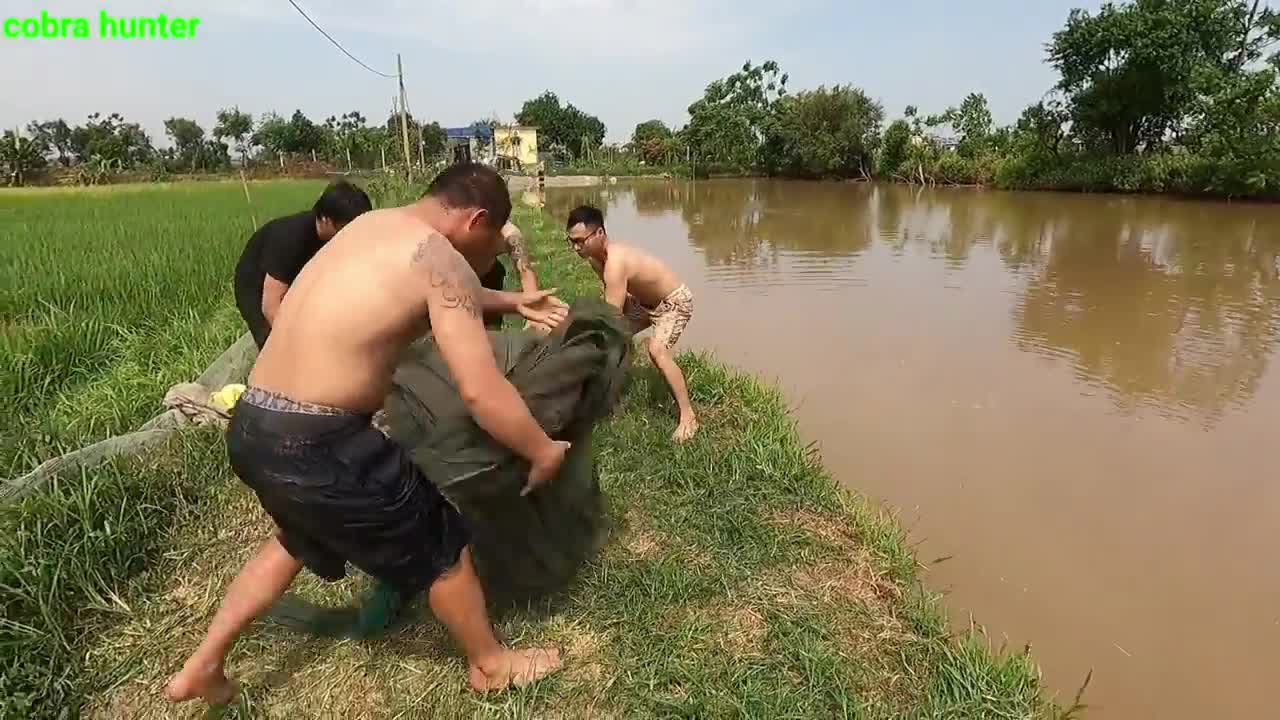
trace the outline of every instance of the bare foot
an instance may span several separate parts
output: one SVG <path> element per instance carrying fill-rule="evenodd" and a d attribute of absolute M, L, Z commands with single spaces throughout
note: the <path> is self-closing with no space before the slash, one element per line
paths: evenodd
<path fill-rule="evenodd" d="M 179 673 L 172 677 L 165 689 L 165 694 L 171 702 L 179 703 L 201 698 L 211 705 L 219 705 L 231 702 L 239 692 L 238 683 L 226 677 L 221 665 L 192 665 L 190 660 Z"/>
<path fill-rule="evenodd" d="M 684 443 L 693 437 L 698 428 L 698 423 L 695 416 L 691 416 L 687 418 L 682 418 L 672 436 L 672 440 L 677 443 Z"/>
<path fill-rule="evenodd" d="M 503 690 L 509 687 L 524 687 L 553 673 L 560 668 L 561 664 L 558 648 L 533 648 L 522 650 L 506 650 L 492 660 L 470 665 L 470 679 L 472 687 L 479 691 Z"/>

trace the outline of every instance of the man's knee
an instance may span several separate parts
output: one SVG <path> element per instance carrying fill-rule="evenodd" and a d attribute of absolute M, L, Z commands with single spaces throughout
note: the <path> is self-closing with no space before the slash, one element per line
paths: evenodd
<path fill-rule="evenodd" d="M 654 361 L 670 359 L 671 355 L 670 351 L 662 340 L 656 337 L 650 337 L 646 342 L 649 355 Z"/>

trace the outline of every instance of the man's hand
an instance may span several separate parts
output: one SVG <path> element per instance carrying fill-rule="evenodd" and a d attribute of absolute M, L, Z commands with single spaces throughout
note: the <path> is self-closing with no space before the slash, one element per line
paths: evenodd
<path fill-rule="evenodd" d="M 568 315 L 568 305 L 554 296 L 555 288 L 533 292 L 522 293 L 516 310 L 531 325 L 552 330 L 558 326 Z"/>
<path fill-rule="evenodd" d="M 563 462 L 566 453 L 572 445 L 568 442 L 562 441 L 553 441 L 545 451 L 541 452 L 531 465 L 528 481 L 521 492 L 522 497 L 527 495 L 541 486 L 557 474 Z"/>
<path fill-rule="evenodd" d="M 531 331 L 543 336 L 549 336 L 554 330 L 554 328 L 546 324 L 527 321 L 526 322 L 523 329 L 527 331 Z"/>

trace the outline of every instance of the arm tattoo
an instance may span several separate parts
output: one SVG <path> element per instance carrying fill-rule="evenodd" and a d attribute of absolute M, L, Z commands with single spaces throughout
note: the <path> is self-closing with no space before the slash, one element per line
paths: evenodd
<path fill-rule="evenodd" d="M 527 271 L 532 270 L 532 262 L 529 256 L 523 235 L 518 230 L 507 238 L 511 254 L 516 264 L 518 271 Z"/>
<path fill-rule="evenodd" d="M 479 282 L 473 270 L 451 246 L 442 235 L 436 233 L 423 240 L 419 241 L 410 264 L 427 275 L 432 295 L 438 298 L 441 306 L 448 309 L 461 309 L 477 318 L 483 317 L 477 298 L 479 291 Z"/>

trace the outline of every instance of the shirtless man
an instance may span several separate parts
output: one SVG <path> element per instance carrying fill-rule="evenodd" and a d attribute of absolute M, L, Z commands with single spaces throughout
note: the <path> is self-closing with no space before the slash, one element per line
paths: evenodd
<path fill-rule="evenodd" d="M 556 475 L 569 444 L 550 439 L 497 367 L 480 315 L 488 309 L 519 313 L 531 321 L 557 323 L 556 310 L 540 310 L 554 290 L 530 294 L 483 290 L 473 269 L 493 261 L 511 207 L 506 184 L 493 170 L 473 163 L 446 168 L 417 203 L 363 214 L 341 231 L 305 266 L 286 295 L 227 431 L 228 454 L 234 471 L 254 492 L 280 531 L 264 543 L 232 583 L 203 641 L 165 688 L 171 701 L 227 702 L 238 692 L 224 672 L 225 657 L 242 630 L 281 596 L 304 566 L 328 581 L 343 577 L 347 562 L 398 589 L 402 602 L 425 590 L 430 607 L 468 658 L 471 685 L 480 691 L 528 684 L 556 670 L 561 662 L 556 649 L 508 650 L 495 637 L 469 553 L 464 520 L 412 463 L 407 452 L 369 424 L 390 389 L 398 357 L 412 341 L 430 330 L 476 423 L 531 464 L 525 494 Z"/>
<path fill-rule="evenodd" d="M 567 223 L 568 240 L 578 255 L 586 259 L 603 281 L 605 300 L 623 312 L 636 334 L 652 326 L 655 332 L 647 341 L 646 346 L 651 359 L 669 384 L 679 408 L 679 423 L 673 435 L 674 442 L 681 443 L 694 436 L 698 426 L 682 372 L 671 356 L 671 351 L 690 320 L 692 312 L 692 293 L 664 263 L 636 248 L 611 241 L 606 232 L 602 211 L 590 206 L 579 206 L 570 213 Z"/>

